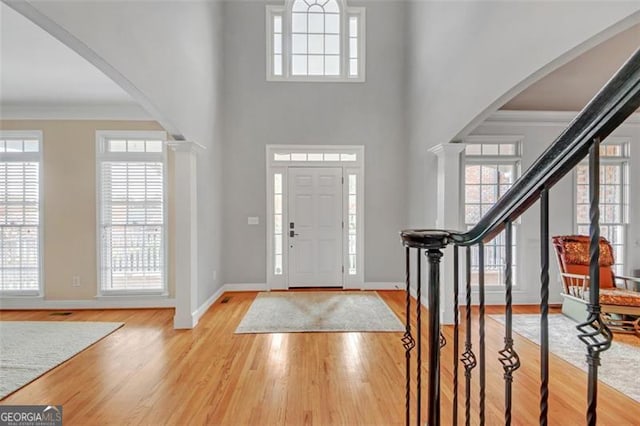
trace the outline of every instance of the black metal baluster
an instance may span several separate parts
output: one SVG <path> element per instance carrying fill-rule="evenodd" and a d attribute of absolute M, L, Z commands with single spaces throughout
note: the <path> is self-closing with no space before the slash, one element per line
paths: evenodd
<path fill-rule="evenodd" d="M 452 425 L 457 426 L 458 406 L 458 366 L 459 344 L 459 250 L 458 246 L 453 246 L 453 252 L 454 256 L 453 259 L 454 277 L 453 283 L 454 289 L 454 319 L 453 342 L 453 400 Z"/>
<path fill-rule="evenodd" d="M 588 319 L 577 327 L 580 332 L 579 338 L 587 345 L 588 381 L 588 399 L 587 422 L 588 426 L 595 426 L 597 422 L 598 367 L 600 363 L 600 353 L 606 350 L 610 347 L 612 339 L 611 331 L 603 322 L 600 316 L 599 289 L 600 280 L 599 265 L 600 246 L 599 211 L 599 192 L 600 180 L 599 151 L 600 139 L 595 139 L 589 150 L 589 182 L 590 204 L 590 260 L 589 273 L 590 277 L 589 290 Z"/>
<path fill-rule="evenodd" d="M 410 248 L 406 246 L 406 290 L 405 311 L 406 315 L 405 322 L 405 332 L 401 340 L 405 351 L 406 364 L 405 373 L 406 377 L 405 398 L 405 406 L 406 412 L 405 416 L 406 420 L 406 426 L 409 426 L 410 422 L 410 389 L 411 385 L 410 370 L 410 353 L 415 345 L 411 332 L 410 316 L 411 310 L 410 281 Z"/>
<path fill-rule="evenodd" d="M 548 421 L 548 417 L 549 353 L 548 326 L 548 313 L 549 309 L 548 305 L 549 293 L 549 202 L 548 188 L 543 188 L 541 192 L 540 201 L 540 222 L 541 262 L 541 303 L 540 307 L 541 311 L 541 320 L 540 369 L 541 378 L 540 391 L 540 412 L 539 421 L 540 425 L 547 425 Z"/>
<path fill-rule="evenodd" d="M 465 369 L 465 426 L 470 426 L 471 388 L 472 371 L 477 364 L 475 355 L 472 350 L 472 332 L 471 309 L 471 297 L 472 293 L 471 286 L 471 246 L 466 246 L 466 269 L 465 276 L 466 280 L 465 323 L 465 344 L 463 353 L 461 359 Z"/>
<path fill-rule="evenodd" d="M 421 307 L 422 303 L 421 298 L 421 250 L 417 249 L 417 289 L 416 293 L 417 303 L 416 311 L 417 331 L 417 377 L 416 381 L 417 395 L 417 406 L 416 421 L 418 426 L 421 424 L 421 405 L 422 401 L 421 396 L 421 363 L 422 361 L 421 356 L 422 352 L 421 335 L 422 335 L 421 328 Z"/>
<path fill-rule="evenodd" d="M 439 249 L 428 249 L 429 269 L 429 289 L 428 294 L 429 328 L 429 365 L 428 426 L 436 426 L 440 425 L 440 338 L 440 310 L 439 306 L 440 292 L 440 260 L 443 255 Z"/>
<path fill-rule="evenodd" d="M 513 372 L 520 367 L 520 362 L 519 357 L 513 346 L 512 327 L 512 270 L 513 256 L 512 252 L 513 244 L 512 223 L 508 220 L 505 225 L 505 284 L 506 294 L 505 299 L 506 303 L 505 310 L 505 329 L 504 348 L 499 353 L 499 359 L 503 367 L 505 384 L 505 425 L 511 425 L 512 395 L 512 390 Z"/>
<path fill-rule="evenodd" d="M 486 353 L 485 330 L 485 278 L 484 243 L 480 242 L 478 246 L 479 254 L 479 281 L 478 285 L 479 293 L 479 368 L 480 366 L 479 379 L 480 390 L 479 399 L 479 408 L 480 426 L 485 425 L 485 410 L 486 388 Z"/>

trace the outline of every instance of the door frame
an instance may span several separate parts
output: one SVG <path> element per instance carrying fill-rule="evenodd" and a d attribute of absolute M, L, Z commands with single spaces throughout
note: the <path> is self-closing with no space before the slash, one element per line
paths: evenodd
<path fill-rule="evenodd" d="M 358 145 L 266 145 L 266 152 L 266 275 L 266 289 L 289 289 L 288 266 L 287 233 L 288 215 L 288 167 L 331 167 L 342 168 L 343 179 L 342 192 L 343 201 L 342 212 L 343 229 L 342 234 L 342 258 L 344 269 L 342 276 L 343 289 L 363 289 L 364 283 L 364 146 Z M 350 273 L 349 266 L 349 179 L 356 179 L 356 234 L 355 273 Z M 280 218 L 282 224 L 281 243 L 282 266 L 278 274 L 275 270 L 276 241 L 275 228 L 276 215 L 274 211 L 275 199 L 274 183 L 276 174 L 281 178 L 281 198 L 282 214 Z M 321 153 L 324 157 L 320 158 Z"/>

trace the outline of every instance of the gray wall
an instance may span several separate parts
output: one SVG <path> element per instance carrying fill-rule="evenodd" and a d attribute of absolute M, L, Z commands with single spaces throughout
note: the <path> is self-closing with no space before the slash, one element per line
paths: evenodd
<path fill-rule="evenodd" d="M 402 282 L 403 257 L 398 232 L 405 222 L 406 162 L 404 119 L 404 74 L 405 8 L 402 2 L 366 2 L 367 36 L 366 83 L 331 83 L 267 82 L 265 75 L 265 2 L 227 2 L 225 8 L 224 160 L 224 215 L 223 258 L 225 283 L 264 283 L 266 279 L 265 171 L 265 144 L 344 144 L 365 146 L 365 282 Z M 260 226 L 247 226 L 247 216 L 260 216 Z"/>
<path fill-rule="evenodd" d="M 125 88 L 134 99 L 142 103 L 168 131 L 184 135 L 187 139 L 204 145 L 208 149 L 198 153 L 198 226 L 199 232 L 198 287 L 198 301 L 201 305 L 220 287 L 222 228 L 222 163 L 221 98 L 223 46 L 222 37 L 223 3 L 211 1 L 174 1 L 151 2 L 141 0 L 124 2 L 37 1 L 23 5 L 35 15 L 41 14 L 63 28 L 69 34 L 82 42 L 80 47 L 73 47 L 83 56 L 94 60 L 94 65 L 122 84 L 126 82 Z M 96 56 L 105 60 L 112 69 L 95 60 Z M 218 280 L 213 279 L 213 270 L 218 271 Z"/>

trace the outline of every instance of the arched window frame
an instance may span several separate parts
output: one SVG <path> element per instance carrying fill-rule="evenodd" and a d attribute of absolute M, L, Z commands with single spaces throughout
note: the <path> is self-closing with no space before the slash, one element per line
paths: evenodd
<path fill-rule="evenodd" d="M 266 71 L 267 81 L 334 82 L 365 82 L 365 33 L 365 7 L 349 7 L 345 0 L 336 0 L 340 13 L 340 73 L 336 75 L 292 75 L 292 11 L 295 0 L 286 0 L 284 5 L 266 5 Z M 356 27 L 355 32 L 350 29 L 354 22 Z M 351 61 L 358 64 L 351 69 Z"/>

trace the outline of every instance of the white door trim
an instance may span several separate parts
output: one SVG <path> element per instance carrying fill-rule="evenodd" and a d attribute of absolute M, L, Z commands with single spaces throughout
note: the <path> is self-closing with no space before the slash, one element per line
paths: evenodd
<path fill-rule="evenodd" d="M 342 167 L 344 179 L 343 190 L 343 252 L 342 257 L 345 270 L 343 274 L 343 289 L 362 289 L 364 284 L 364 146 L 358 145 L 266 145 L 266 217 L 267 289 L 287 289 L 289 285 L 287 251 L 285 246 L 288 221 L 287 213 L 288 205 L 288 167 Z M 348 209 L 349 195 L 348 185 L 350 175 L 356 178 L 356 273 L 349 272 L 349 234 L 348 225 L 349 213 Z M 278 275 L 275 271 L 275 218 L 274 207 L 275 203 L 274 178 L 276 174 L 280 174 L 282 192 L 281 197 L 282 215 L 280 219 L 282 224 L 282 266 Z M 321 153 L 324 157 L 318 160 Z"/>

